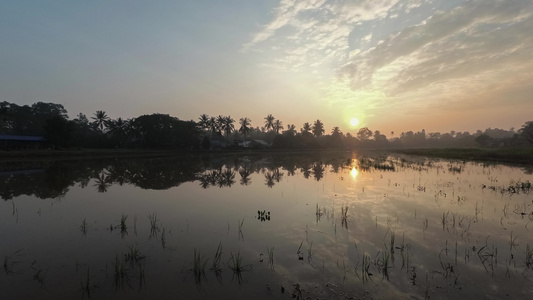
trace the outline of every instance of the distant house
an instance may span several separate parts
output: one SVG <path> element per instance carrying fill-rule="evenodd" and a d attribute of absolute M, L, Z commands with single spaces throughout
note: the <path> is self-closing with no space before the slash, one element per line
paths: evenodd
<path fill-rule="evenodd" d="M 270 144 L 269 144 L 263 140 L 253 140 L 249 141 L 246 141 L 239 143 L 239 146 L 246 148 L 261 148 L 259 149 L 266 148 L 270 148 Z"/>
<path fill-rule="evenodd" d="M 47 141 L 44 137 L 38 136 L 9 135 L 0 135 L 0 149 L 4 150 L 21 149 L 34 149 L 46 147 Z"/>

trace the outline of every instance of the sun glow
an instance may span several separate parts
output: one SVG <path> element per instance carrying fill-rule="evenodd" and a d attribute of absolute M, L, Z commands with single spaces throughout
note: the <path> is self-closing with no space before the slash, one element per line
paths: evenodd
<path fill-rule="evenodd" d="M 351 171 L 351 173 L 350 171 L 352 177 L 354 178 L 352 179 L 356 179 L 358 172 L 356 168 L 354 167 L 356 166 L 354 166 Z"/>
<path fill-rule="evenodd" d="M 355 127 L 356 126 L 359 124 L 359 120 L 356 118 L 354 117 L 350 119 L 350 122 L 351 126 Z"/>

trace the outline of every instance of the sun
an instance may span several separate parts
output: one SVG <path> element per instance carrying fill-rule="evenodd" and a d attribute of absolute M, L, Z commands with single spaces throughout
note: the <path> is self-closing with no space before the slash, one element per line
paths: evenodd
<path fill-rule="evenodd" d="M 350 119 L 350 124 L 354 127 L 358 125 L 359 124 L 359 120 L 356 118 L 354 117 Z"/>

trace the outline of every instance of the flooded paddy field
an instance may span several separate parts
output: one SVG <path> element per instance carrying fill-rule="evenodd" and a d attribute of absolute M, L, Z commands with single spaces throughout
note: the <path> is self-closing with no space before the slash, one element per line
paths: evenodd
<path fill-rule="evenodd" d="M 0 172 L 0 257 L 4 266 L 0 276 L 0 291 L 5 299 L 174 299 L 371 299 L 445 299 L 449 298 L 528 299 L 533 295 L 533 197 L 531 168 L 394 155 L 347 152 L 296 153 L 217 155 L 132 159 L 101 159 L 97 161 L 57 161 L 42 168 Z"/>

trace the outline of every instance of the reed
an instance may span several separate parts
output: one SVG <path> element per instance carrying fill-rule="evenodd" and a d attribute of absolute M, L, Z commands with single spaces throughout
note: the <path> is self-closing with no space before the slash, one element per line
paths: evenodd
<path fill-rule="evenodd" d="M 166 235 L 165 231 L 166 232 L 164 227 L 162 228 L 161 239 L 161 244 L 163 249 L 166 249 Z"/>
<path fill-rule="evenodd" d="M 244 242 L 243 227 L 243 226 L 245 219 L 244 217 L 242 220 L 238 220 L 238 230 L 239 238 L 243 240 Z"/>
<path fill-rule="evenodd" d="M 298 260 L 303 260 L 303 253 L 301 252 L 301 248 L 303 244 L 303 240 L 299 246 L 298 251 L 297 249 Z"/>
<path fill-rule="evenodd" d="M 46 274 L 47 272 L 41 269 L 36 269 L 32 267 L 36 272 L 33 276 L 33 279 L 37 281 L 40 285 L 41 288 L 44 288 L 45 286 L 45 282 Z"/>
<path fill-rule="evenodd" d="M 123 260 L 119 259 L 118 253 L 115 258 L 114 265 L 114 275 L 113 280 L 115 288 L 116 291 L 120 288 L 124 288 L 126 284 L 130 286 L 130 277 L 127 269 Z"/>
<path fill-rule="evenodd" d="M 15 260 L 15 257 L 17 257 L 21 255 L 22 248 L 4 257 L 3 266 L 5 273 L 8 275 L 16 273 L 15 270 L 15 266 L 20 263 L 19 261 Z"/>
<path fill-rule="evenodd" d="M 525 256 L 525 262 L 526 268 L 531 269 L 533 268 L 533 248 L 532 250 L 529 244 L 526 245 Z"/>
<path fill-rule="evenodd" d="M 126 215 L 122 214 L 119 227 L 120 229 L 122 239 L 123 238 L 127 235 L 128 235 L 127 229 L 127 225 L 126 223 L 128 216 L 129 215 Z"/>
<path fill-rule="evenodd" d="M 368 280 L 372 280 L 372 278 L 371 278 L 373 274 L 369 271 L 371 263 L 371 260 L 369 256 L 365 254 L 363 256 L 361 267 L 361 277 L 364 283 L 368 282 Z"/>
<path fill-rule="evenodd" d="M 193 271 L 195 279 L 196 284 L 199 285 L 201 284 L 202 278 L 205 278 L 205 268 L 207 264 L 208 260 L 203 257 L 200 252 L 195 248 L 194 247 L 193 267 Z"/>
<path fill-rule="evenodd" d="M 217 248 L 217 249 L 215 253 L 211 270 L 215 271 L 215 273 L 219 273 L 221 270 L 221 269 L 220 265 L 223 252 L 222 251 L 222 246 L 220 241 L 217 247 Z"/>
<path fill-rule="evenodd" d="M 150 233 L 149 238 L 156 237 L 157 237 L 158 234 L 160 230 L 159 222 L 160 223 L 156 213 L 149 213 L 148 217 L 150 224 Z"/>
<path fill-rule="evenodd" d="M 311 263 L 312 261 L 312 246 L 313 242 L 311 242 L 308 250 L 308 262 Z"/>
<path fill-rule="evenodd" d="M 82 297 L 83 299 L 86 293 L 87 295 L 87 297 L 90 298 L 91 296 L 91 290 L 96 287 L 96 284 L 92 283 L 91 282 L 90 269 L 88 266 L 85 280 L 81 281 L 80 281 L 82 293 Z"/>
<path fill-rule="evenodd" d="M 125 261 L 130 263 L 132 266 L 134 263 L 138 263 L 146 258 L 145 257 L 145 256 L 141 254 L 140 250 L 135 246 L 134 245 L 130 245 L 128 249 L 128 251 L 125 255 Z"/>

